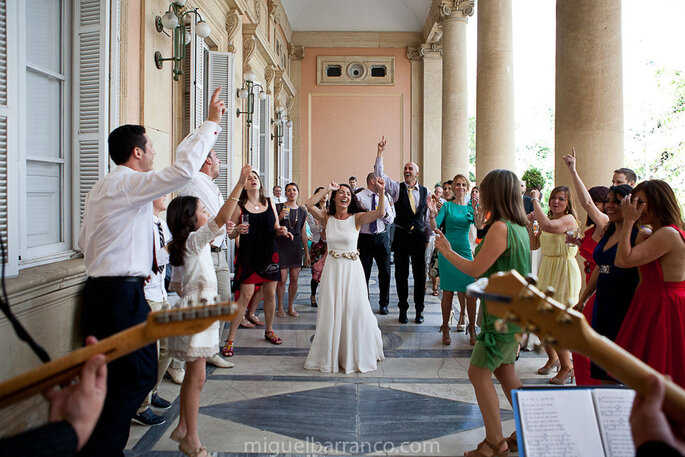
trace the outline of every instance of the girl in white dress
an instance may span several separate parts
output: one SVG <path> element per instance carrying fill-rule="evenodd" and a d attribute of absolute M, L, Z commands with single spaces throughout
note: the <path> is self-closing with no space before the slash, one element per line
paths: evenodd
<path fill-rule="evenodd" d="M 347 373 L 373 371 L 377 369 L 377 361 L 384 359 L 382 339 L 376 318 L 369 303 L 365 276 L 357 249 L 357 241 L 360 227 L 385 216 L 384 180 L 376 178 L 379 196 L 378 206 L 374 211 L 363 212 L 349 186 L 332 182 L 327 189 L 321 189 L 306 204 L 307 208 L 325 228 L 328 246 L 328 255 L 321 275 L 319 304 L 315 334 L 304 368 L 325 372 L 337 372 L 341 367 Z M 334 192 L 327 212 L 315 205 L 330 191 Z"/>
<path fill-rule="evenodd" d="M 217 282 L 210 251 L 209 243 L 217 236 L 225 233 L 225 227 L 237 204 L 238 198 L 251 171 L 250 165 L 244 165 L 238 182 L 217 215 L 212 219 L 202 202 L 196 197 L 177 197 L 169 205 L 167 211 L 167 222 L 173 237 L 172 241 L 169 245 L 170 264 L 174 266 L 170 288 L 178 293 L 180 298 L 174 307 L 181 308 L 200 304 L 204 300 L 211 304 L 217 296 Z M 200 333 L 169 338 L 168 346 L 171 355 L 186 361 L 186 370 L 180 393 L 180 404 L 179 423 L 171 434 L 171 438 L 179 443 L 179 449 L 186 455 L 194 457 L 205 457 L 209 454 L 200 441 L 197 426 L 200 396 L 205 380 L 205 358 L 218 353 L 218 333 L 219 325 L 218 321 Z"/>

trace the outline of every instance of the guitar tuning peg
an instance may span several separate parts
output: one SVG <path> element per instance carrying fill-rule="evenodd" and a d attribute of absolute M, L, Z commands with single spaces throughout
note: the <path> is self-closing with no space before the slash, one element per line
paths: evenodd
<path fill-rule="evenodd" d="M 194 304 L 194 302 L 192 298 L 189 298 L 187 303 L 189 307 L 190 306 L 193 306 Z"/>
<path fill-rule="evenodd" d="M 525 277 L 526 282 L 530 285 L 535 286 L 537 285 L 538 278 L 532 273 L 527 274 Z"/>
<path fill-rule="evenodd" d="M 544 350 L 543 345 L 539 343 L 537 343 L 533 345 L 533 351 L 538 354 L 541 354 Z"/>
<path fill-rule="evenodd" d="M 556 322 L 563 326 L 568 326 L 572 323 L 572 319 L 570 315 L 567 311 L 562 311 L 564 312 L 560 312 L 556 319 Z"/>
<path fill-rule="evenodd" d="M 529 323 L 531 324 L 526 325 L 526 332 L 531 333 L 537 333 L 539 329 L 535 324 Z"/>
<path fill-rule="evenodd" d="M 205 298 L 203 297 L 200 301 L 200 303 L 204 306 L 206 306 L 208 302 L 207 298 Z"/>
<path fill-rule="evenodd" d="M 549 286 L 545 289 L 544 294 L 548 297 L 554 297 L 554 296 L 556 292 L 555 288 L 551 286 Z"/>
<path fill-rule="evenodd" d="M 536 310 L 541 313 L 549 313 L 553 311 L 554 307 L 548 303 L 544 302 L 542 302 L 537 306 Z"/>
<path fill-rule="evenodd" d="M 220 297 L 217 295 L 215 295 L 213 299 L 214 300 L 214 304 L 220 303 Z"/>
<path fill-rule="evenodd" d="M 494 327 L 497 332 L 502 333 L 506 332 L 508 329 L 507 324 L 501 319 L 499 319 L 494 322 Z"/>
<path fill-rule="evenodd" d="M 513 312 L 511 311 L 509 311 L 505 317 L 505 322 L 511 322 L 515 324 L 520 322 L 520 317 Z"/>
<path fill-rule="evenodd" d="M 544 344 L 553 346 L 558 344 L 558 342 L 555 338 L 550 335 L 547 335 L 543 337 L 542 341 Z"/>

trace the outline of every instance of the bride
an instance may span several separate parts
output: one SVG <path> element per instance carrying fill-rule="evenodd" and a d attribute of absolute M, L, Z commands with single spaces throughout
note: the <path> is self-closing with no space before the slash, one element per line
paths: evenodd
<path fill-rule="evenodd" d="M 341 367 L 347 373 L 373 371 L 377 369 L 377 361 L 384 359 L 381 333 L 369 302 L 365 277 L 357 249 L 357 241 L 360 227 L 384 216 L 385 211 L 384 192 L 385 183 L 382 179 L 376 178 L 379 197 L 378 207 L 374 211 L 364 212 L 347 184 L 330 183 L 327 189 L 321 189 L 306 202 L 306 207 L 316 219 L 322 223 L 325 229 L 329 252 L 320 280 L 320 296 L 315 335 L 304 368 L 324 372 L 338 372 Z M 329 191 L 333 191 L 327 213 L 316 205 Z"/>

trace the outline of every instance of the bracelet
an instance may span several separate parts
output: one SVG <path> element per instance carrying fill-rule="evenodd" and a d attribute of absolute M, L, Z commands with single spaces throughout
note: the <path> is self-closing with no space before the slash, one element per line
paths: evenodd
<path fill-rule="evenodd" d="M 530 199 L 533 201 L 537 201 L 539 204 L 540 202 L 539 198 L 534 198 L 536 197 Z"/>
<path fill-rule="evenodd" d="M 237 202 L 240 200 L 237 198 L 233 197 L 229 197 L 229 200 L 232 200 Z"/>

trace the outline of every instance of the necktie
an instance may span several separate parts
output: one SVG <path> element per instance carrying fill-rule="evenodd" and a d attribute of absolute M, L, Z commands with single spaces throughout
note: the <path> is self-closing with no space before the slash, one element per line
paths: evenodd
<path fill-rule="evenodd" d="M 163 266 L 161 267 L 157 264 L 156 249 L 157 244 L 153 239 L 153 254 L 152 271 L 155 275 L 163 271 Z M 161 222 L 156 222 L 157 228 L 159 233 L 158 238 L 161 248 L 163 249 L 165 245 L 165 239 L 163 230 Z"/>
<path fill-rule="evenodd" d="M 377 220 L 374 220 L 369 226 L 370 233 L 373 234 L 377 233 Z M 374 192 L 372 195 L 371 211 L 373 211 L 377 208 L 376 195 Z"/>
<path fill-rule="evenodd" d="M 415 214 L 416 212 L 416 204 L 415 199 L 413 195 L 413 192 L 414 186 L 411 187 L 407 186 L 408 196 L 412 212 Z"/>

